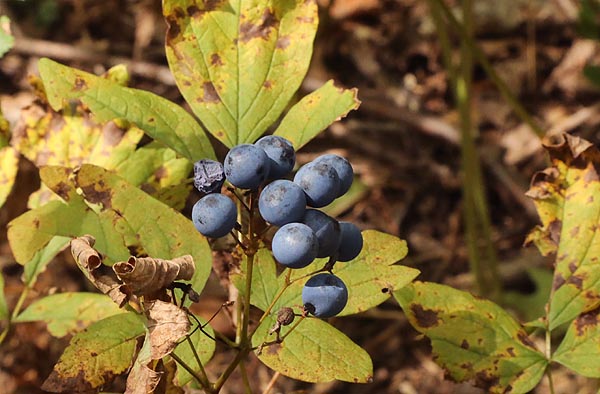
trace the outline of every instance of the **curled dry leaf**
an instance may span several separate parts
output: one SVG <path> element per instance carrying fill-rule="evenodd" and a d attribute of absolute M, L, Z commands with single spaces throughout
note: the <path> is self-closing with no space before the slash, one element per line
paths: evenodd
<path fill-rule="evenodd" d="M 158 300 L 145 303 L 148 322 L 147 326 L 150 332 L 151 356 L 152 360 L 158 360 L 172 352 L 176 346 L 178 341 L 187 334 L 190 328 L 190 324 L 186 312 L 176 305 Z"/>
<path fill-rule="evenodd" d="M 102 260 L 100 255 L 93 247 L 95 240 L 90 234 L 71 240 L 71 252 L 75 260 L 88 279 L 104 294 L 108 296 L 121 307 L 127 303 L 131 295 L 127 287 L 120 283 L 110 268 L 102 264 Z"/>
<path fill-rule="evenodd" d="M 189 254 L 172 260 L 164 260 L 147 257 L 143 258 L 130 257 L 127 261 L 117 263 L 113 266 L 113 270 L 133 294 L 140 296 L 154 294 L 158 291 L 168 286 L 176 280 L 190 280 L 194 274 L 195 268 L 193 258 Z"/>
<path fill-rule="evenodd" d="M 73 239 L 70 244 L 71 248 L 72 254 L 76 261 L 85 268 L 91 270 L 98 268 L 101 264 L 102 260 L 99 254 L 93 247 L 95 243 L 95 239 L 90 235 L 85 235 L 78 238 Z"/>

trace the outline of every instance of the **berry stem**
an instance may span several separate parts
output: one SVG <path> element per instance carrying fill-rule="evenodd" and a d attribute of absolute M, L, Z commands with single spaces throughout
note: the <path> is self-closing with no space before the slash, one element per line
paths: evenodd
<path fill-rule="evenodd" d="M 199 377 L 201 379 L 200 382 L 203 387 L 210 387 L 211 384 L 204 368 L 201 360 L 191 339 L 190 335 L 186 335 L 186 339 L 191 349 L 195 359 L 199 367 L 200 374 Z"/>
<path fill-rule="evenodd" d="M 169 355 L 184 369 L 200 384 L 201 384 L 204 389 L 211 393 L 215 392 L 211 390 L 211 386 L 212 386 L 208 381 L 204 382 L 203 383 L 202 377 L 198 375 L 195 371 L 180 358 L 173 352 Z"/>

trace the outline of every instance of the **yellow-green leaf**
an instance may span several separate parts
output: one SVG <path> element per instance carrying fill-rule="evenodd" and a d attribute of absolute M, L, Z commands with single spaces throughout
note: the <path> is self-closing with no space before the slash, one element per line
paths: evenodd
<path fill-rule="evenodd" d="M 600 378 L 600 308 L 595 310 L 585 313 L 577 317 L 570 325 L 567 332 L 560 345 L 552 357 L 553 361 L 559 362 L 579 374 L 587 377 Z"/>
<path fill-rule="evenodd" d="M 315 0 L 243 0 L 235 2 L 218 0 L 205 2 L 194 0 L 163 0 L 163 13 L 169 26 L 166 41 L 167 58 L 180 90 L 194 112 L 213 135 L 229 147 L 242 143 L 253 142 L 272 124 L 276 121 L 299 86 L 308 68 L 318 21 L 317 6 Z"/>
<path fill-rule="evenodd" d="M 19 158 L 18 153 L 13 147 L 7 146 L 0 149 L 0 207 L 2 207 L 10 193 L 14 184 L 18 170 L 18 164 Z"/>
<path fill-rule="evenodd" d="M 600 305 L 600 272 L 597 268 L 600 260 L 600 177 L 596 168 L 600 163 L 600 152 L 590 142 L 566 134 L 557 145 L 547 146 L 552 162 L 552 166 L 536 175 L 527 194 L 534 200 L 541 222 L 528 237 L 528 242 L 534 242 L 543 254 L 556 254 L 556 261 L 548 319 L 551 330 L 573 319 L 581 313 L 594 309 Z"/>
<path fill-rule="evenodd" d="M 53 392 L 79 392 L 90 391 L 109 383 L 117 376 L 127 371 L 132 364 L 136 353 L 137 338 L 145 334 L 146 328 L 139 316 L 133 313 L 123 313 L 108 317 L 93 324 L 83 331 L 75 335 L 55 366 L 53 371 L 42 386 L 42 390 Z"/>
<path fill-rule="evenodd" d="M 133 123 L 146 132 L 149 136 L 171 148 L 181 155 L 193 161 L 203 158 L 214 158 L 215 154 L 206 134 L 195 119 L 181 107 L 161 97 L 149 92 L 125 87 L 104 78 L 62 65 L 48 59 L 41 59 L 38 65 L 50 105 L 56 110 L 61 109 L 66 101 L 72 99 L 81 99 L 83 103 L 89 107 L 100 123 L 116 119 L 124 119 Z"/>
<path fill-rule="evenodd" d="M 11 33 L 10 24 L 10 20 L 6 15 L 1 15 L 0 18 L 0 58 L 12 48 L 14 44 L 14 38 Z"/>
<path fill-rule="evenodd" d="M 476 298 L 470 294 L 447 286 L 431 283 L 415 282 L 394 293 L 412 326 L 430 339 L 437 362 L 447 370 L 452 379 L 459 382 L 472 381 L 478 386 L 491 393 L 526 393 L 539 383 L 548 363 L 543 354 L 536 349 L 522 326 L 500 307 L 490 301 Z"/>
<path fill-rule="evenodd" d="M 291 108 L 285 116 L 280 124 L 274 134 L 285 138 L 292 142 L 295 149 L 298 150 L 331 124 L 332 123 L 346 116 L 347 113 L 359 107 L 360 103 L 357 97 L 357 89 L 346 89 L 335 86 L 334 80 L 331 80 L 317 90 L 306 96 Z"/>
<path fill-rule="evenodd" d="M 125 311 L 121 309 L 108 297 L 102 294 L 90 293 L 81 293 L 69 292 L 50 295 L 35 301 L 12 321 L 19 323 L 35 321 L 43 321 L 47 323 L 49 333 L 57 337 L 62 337 L 68 334 L 74 334 L 84 329 L 92 323 L 116 314 L 125 313 Z"/>
<path fill-rule="evenodd" d="M 264 347 L 258 356 L 261 361 L 271 368 L 283 374 L 292 378 L 309 382 L 326 382 L 334 379 L 357 383 L 366 383 L 372 381 L 372 361 L 367 352 L 353 342 L 344 334 L 329 324 L 319 319 L 313 318 L 305 318 L 298 325 L 283 341 L 282 343 Z M 259 346 L 265 342 L 273 341 L 276 335 L 267 333 L 275 322 L 275 316 L 271 315 L 259 328 L 253 338 L 253 346 Z M 283 327 L 281 334 L 285 335 L 291 326 Z"/>

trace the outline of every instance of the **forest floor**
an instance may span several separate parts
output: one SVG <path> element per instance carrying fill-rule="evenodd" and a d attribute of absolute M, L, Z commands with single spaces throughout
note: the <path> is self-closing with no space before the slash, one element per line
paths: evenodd
<path fill-rule="evenodd" d="M 409 243 L 409 256 L 401 263 L 420 269 L 420 279 L 448 284 L 468 291 L 474 288 L 464 236 L 459 116 L 452 97 L 433 20 L 424 0 L 321 0 L 321 21 L 310 69 L 300 93 L 311 92 L 331 78 L 345 86 L 358 88 L 361 107 L 320 135 L 298 153 L 298 162 L 306 162 L 322 152 L 337 152 L 349 158 L 365 190 L 338 213 L 341 219 L 353 221 L 363 229 L 375 229 L 399 236 Z M 12 124 L 19 119 L 20 110 L 35 98 L 26 76 L 37 73 L 36 64 L 41 56 L 99 74 L 114 64 L 128 62 L 132 76 L 130 86 L 148 90 L 179 103 L 184 103 L 167 68 L 164 52 L 165 26 L 158 1 L 10 0 L 0 3 L 0 12 L 12 17 L 16 47 L 0 61 L 0 97 L 3 113 Z M 569 131 L 597 143 L 600 139 L 600 91 L 582 76 L 585 64 L 600 64 L 599 43 L 582 37 L 577 29 L 578 5 L 572 0 L 475 1 L 475 40 L 493 66 L 532 116 L 550 136 Z M 536 210 L 525 194 L 533 174 L 548 165 L 540 139 L 516 115 L 480 66 L 474 68 L 472 113 L 477 132 L 476 143 L 480 155 L 504 293 L 534 294 L 536 289 L 526 272 L 529 267 L 550 268 L 552 262 L 541 257 L 533 247 L 522 247 L 527 234 L 538 222 Z M 333 324 L 368 351 L 374 362 L 374 382 L 366 386 L 339 382 L 308 384 L 279 376 L 270 393 L 481 393 L 478 389 L 444 379 L 444 372 L 433 360 L 429 343 L 409 325 L 396 302 L 392 299 L 371 312 L 333 320 Z M 3 346 L 0 353 L 0 391 L 7 393 L 37 393 L 68 341 L 49 337 L 43 324 L 20 324 Z M 6 223 L 26 210 L 27 195 L 38 188 L 39 179 L 34 165 L 22 158 L 17 186 L 0 212 L 0 267 L 5 276 L 8 301 L 12 306 L 20 294 L 22 268 L 14 261 L 6 237 Z M 40 294 L 84 288 L 84 283 L 69 254 L 64 253 L 43 274 L 36 287 Z M 555 393 L 596 393 L 596 383 L 557 369 Z M 246 364 L 255 392 L 263 392 L 274 373 L 253 357 Z M 216 279 L 212 280 L 199 312 L 210 315 L 224 300 Z M 209 374 L 217 374 L 233 355 L 219 351 L 208 367 Z M 243 393 L 240 376 L 234 374 L 222 393 Z M 534 393 L 548 393 L 547 383 L 544 379 Z M 460 43 L 453 35 L 457 56 Z"/>

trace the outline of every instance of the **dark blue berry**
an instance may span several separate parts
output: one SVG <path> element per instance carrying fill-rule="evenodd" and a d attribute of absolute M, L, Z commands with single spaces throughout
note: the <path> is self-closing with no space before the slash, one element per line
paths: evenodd
<path fill-rule="evenodd" d="M 332 317 L 340 313 L 346 305 L 348 300 L 348 291 L 346 286 L 342 280 L 333 274 L 327 273 L 321 273 L 311 277 L 306 283 L 302 291 L 302 299 L 305 310 L 317 317 L 324 318 Z"/>
<path fill-rule="evenodd" d="M 317 256 L 318 258 L 332 256 L 338 249 L 340 242 L 340 227 L 337 221 L 321 211 L 314 209 L 307 209 L 303 218 L 302 222 L 311 228 L 317 237 L 319 245 L 319 250 Z"/>
<path fill-rule="evenodd" d="M 234 227 L 237 219 L 237 209 L 235 204 L 230 198 L 223 194 L 213 193 L 203 197 L 193 206 L 192 213 L 192 220 L 197 230 L 202 234 L 208 237 L 217 238 L 227 235 Z"/>
<path fill-rule="evenodd" d="M 261 193 L 259 199 L 259 211 L 264 220 L 277 226 L 282 226 L 288 223 L 300 221 L 303 217 L 306 209 L 306 199 L 304 191 L 296 184 L 288 180 L 275 180 L 264 188 Z"/>
<path fill-rule="evenodd" d="M 271 135 L 260 138 L 255 144 L 264 150 L 268 157 L 270 162 L 269 179 L 277 179 L 286 175 L 291 172 L 295 164 L 295 152 L 291 142 L 284 138 L 278 136 Z"/>
<path fill-rule="evenodd" d="M 354 175 L 352 167 L 348 161 L 348 160 L 338 155 L 332 154 L 326 154 L 317 158 L 312 162 L 319 163 L 326 163 L 332 166 L 336 171 L 340 181 L 340 189 L 338 195 L 338 197 L 346 193 L 350 188 L 352 184 Z"/>
<path fill-rule="evenodd" d="M 227 153 L 224 163 L 224 170 L 227 180 L 236 187 L 243 189 L 250 189 L 255 190 L 266 180 L 269 173 L 270 163 L 265 151 L 261 148 L 251 144 L 242 144 L 234 147 Z"/>
<path fill-rule="evenodd" d="M 363 238 L 359 228 L 351 222 L 340 222 L 341 238 L 341 241 L 339 245 L 337 260 L 342 262 L 346 262 L 352 260 L 358 256 L 362 249 L 363 245 Z"/>
<path fill-rule="evenodd" d="M 307 226 L 301 223 L 289 223 L 278 229 L 273 238 L 272 243 L 272 249 L 273 255 L 278 262 L 290 268 L 296 269 L 305 267 L 311 263 L 316 257 L 318 250 L 318 241 L 313 231 Z"/>
<path fill-rule="evenodd" d="M 307 204 L 312 207 L 319 208 L 327 205 L 337 198 L 340 190 L 340 182 L 337 173 L 333 167 L 326 163 L 320 163 L 310 162 L 299 169 L 294 178 L 294 183 L 298 184 L 304 191 L 307 197 Z"/>

